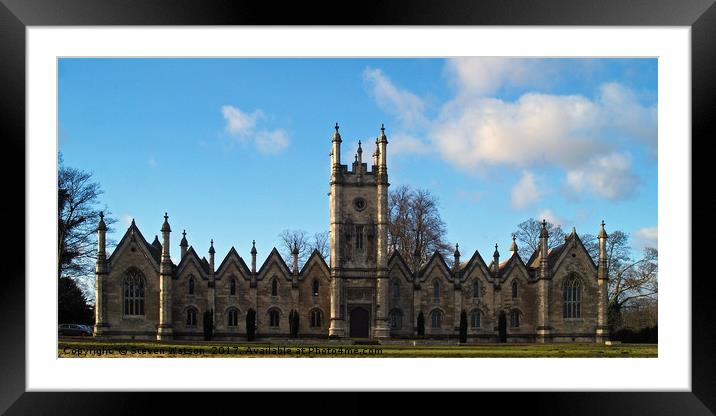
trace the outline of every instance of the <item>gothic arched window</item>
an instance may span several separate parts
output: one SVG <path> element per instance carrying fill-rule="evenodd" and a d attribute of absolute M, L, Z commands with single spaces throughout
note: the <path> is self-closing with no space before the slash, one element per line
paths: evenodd
<path fill-rule="evenodd" d="M 431 324 L 432 328 L 441 328 L 442 325 L 443 315 L 441 311 L 436 309 L 431 314 Z"/>
<path fill-rule="evenodd" d="M 520 326 L 520 314 L 518 310 L 512 310 L 510 313 L 510 317 L 511 327 L 516 328 Z"/>
<path fill-rule="evenodd" d="M 314 279 L 312 283 L 312 292 L 313 296 L 318 296 L 319 294 L 319 286 L 320 288 L 319 281 L 316 279 Z"/>
<path fill-rule="evenodd" d="M 436 303 L 437 302 L 440 300 L 440 286 L 439 282 L 435 281 L 433 284 L 433 299 Z"/>
<path fill-rule="evenodd" d="M 516 281 L 514 281 L 513 280 L 511 289 L 512 291 L 512 298 L 515 299 L 518 297 L 518 285 Z"/>
<path fill-rule="evenodd" d="M 474 328 L 480 328 L 481 326 L 481 311 L 477 310 L 475 310 L 471 312 L 470 319 L 471 327 Z"/>
<path fill-rule="evenodd" d="M 317 328 L 321 327 L 322 323 L 322 312 L 318 309 L 314 309 L 310 311 L 310 326 L 313 328 Z"/>
<path fill-rule="evenodd" d="M 144 316 L 144 293 L 145 289 L 144 278 L 140 271 L 135 269 L 130 269 L 126 274 L 124 281 L 124 291 L 123 295 L 124 305 L 124 315 L 135 316 Z"/>
<path fill-rule="evenodd" d="M 393 309 L 389 314 L 390 328 L 393 329 L 401 329 L 402 327 L 403 314 L 401 310 L 397 309 Z"/>
<path fill-rule="evenodd" d="M 238 309 L 234 308 L 230 308 L 227 312 L 227 326 L 231 327 L 235 327 L 238 326 L 238 313 L 239 315 Z"/>
<path fill-rule="evenodd" d="M 197 312 L 196 308 L 192 307 L 191 307 L 186 310 L 186 326 L 196 326 L 197 324 Z"/>
<path fill-rule="evenodd" d="M 473 285 L 473 298 L 477 298 L 481 297 L 480 289 L 480 285 L 479 281 L 475 281 Z"/>
<path fill-rule="evenodd" d="M 194 295 L 195 291 L 195 282 L 193 277 L 191 277 L 189 278 L 188 287 L 188 294 L 190 295 Z"/>
<path fill-rule="evenodd" d="M 574 276 L 572 276 L 563 282 L 563 318 L 581 318 L 581 283 L 579 279 Z"/>
<path fill-rule="evenodd" d="M 271 282 L 271 296 L 278 296 L 278 280 L 274 277 Z"/>
<path fill-rule="evenodd" d="M 231 296 L 235 296 L 236 295 L 237 287 L 236 279 L 232 278 L 230 281 L 230 294 Z"/>
<path fill-rule="evenodd" d="M 271 309 L 269 312 L 269 323 L 270 327 L 279 327 L 280 318 L 280 314 L 278 310 L 276 309 Z"/>

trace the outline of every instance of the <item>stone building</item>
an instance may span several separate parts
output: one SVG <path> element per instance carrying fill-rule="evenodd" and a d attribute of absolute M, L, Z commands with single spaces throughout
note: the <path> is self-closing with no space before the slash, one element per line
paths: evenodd
<path fill-rule="evenodd" d="M 162 340 L 203 338 L 204 313 L 213 315 L 213 339 L 246 340 L 247 330 L 253 324 L 257 339 L 288 337 L 391 340 L 423 338 L 441 340 L 458 338 L 461 318 L 466 320 L 468 342 L 601 342 L 607 337 L 606 314 L 607 293 L 606 234 L 603 221 L 599 233 L 600 263 L 595 265 L 574 229 L 557 248 L 548 249 L 548 232 L 544 221 L 538 250 L 523 260 L 513 237 L 508 257 L 501 261 L 497 245 L 489 265 L 477 251 L 464 262 L 456 244 L 452 269 L 438 252 L 414 271 L 397 252 L 388 248 L 388 206 L 387 137 L 382 126 L 368 170 L 360 141 L 351 168 L 341 163 L 341 137 L 336 123 L 330 154 L 329 234 L 330 240 L 329 263 L 316 251 L 299 270 L 296 250 L 289 266 L 274 247 L 258 269 L 255 242 L 250 251 L 250 266 L 233 247 L 216 266 L 213 242 L 208 250 L 208 261 L 189 246 L 185 231 L 179 244 L 180 260 L 176 265 L 170 257 L 171 229 L 166 213 L 159 237 L 149 243 L 133 221 L 109 258 L 105 251 L 106 226 L 101 218 L 97 229 L 99 246 L 96 269 L 96 336 Z"/>

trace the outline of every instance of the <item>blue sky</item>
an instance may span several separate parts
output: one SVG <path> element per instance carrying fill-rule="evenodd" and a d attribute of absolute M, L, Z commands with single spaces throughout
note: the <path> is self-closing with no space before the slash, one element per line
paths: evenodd
<path fill-rule="evenodd" d="M 245 259 L 255 238 L 260 259 L 267 255 L 283 229 L 303 229 L 311 233 L 327 230 L 329 154 L 334 122 L 341 124 L 344 163 L 352 159 L 358 139 L 371 145 L 385 122 L 387 138 L 390 184 L 428 188 L 439 200 L 450 243 L 459 242 L 463 253 L 491 254 L 495 241 L 506 248 L 518 223 L 530 217 L 544 218 L 578 232 L 595 234 L 603 218 L 609 230 L 621 229 L 632 235 L 635 248 L 657 244 L 657 59 L 512 59 L 490 58 L 425 59 L 69 59 L 59 60 L 59 148 L 67 165 L 92 172 L 105 191 L 102 201 L 119 221 L 111 238 L 120 239 L 132 217 L 149 241 L 158 233 L 167 210 L 172 228 L 172 256 L 176 261 L 181 230 L 186 229 L 189 242 L 200 253 L 206 253 L 213 237 L 219 260 L 234 246 Z"/>

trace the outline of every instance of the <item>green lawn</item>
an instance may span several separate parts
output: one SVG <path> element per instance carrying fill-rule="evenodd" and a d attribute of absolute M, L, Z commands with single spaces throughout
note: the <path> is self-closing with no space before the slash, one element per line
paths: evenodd
<path fill-rule="evenodd" d="M 130 341 L 97 341 L 61 340 L 58 345 L 58 357 L 113 357 L 117 358 L 202 357 L 236 358 L 253 357 L 351 357 L 355 358 L 400 357 L 408 358 L 425 357 L 496 357 L 519 358 L 558 357 L 614 357 L 618 358 L 633 357 L 657 357 L 658 349 L 656 344 L 624 344 L 616 346 L 608 346 L 597 344 L 500 344 L 433 346 L 391 345 L 358 345 L 318 344 L 305 345 L 293 344 L 240 343 L 174 342 L 167 343 Z"/>

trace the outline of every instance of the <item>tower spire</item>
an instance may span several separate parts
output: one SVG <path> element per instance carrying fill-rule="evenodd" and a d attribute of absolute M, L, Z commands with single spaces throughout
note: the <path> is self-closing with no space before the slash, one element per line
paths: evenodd
<path fill-rule="evenodd" d="M 514 234 L 512 234 L 512 243 L 510 248 L 511 256 L 513 256 L 518 252 L 518 248 L 516 242 L 516 235 Z"/>

